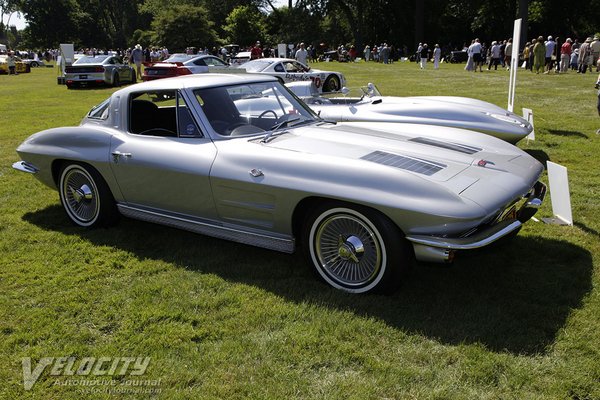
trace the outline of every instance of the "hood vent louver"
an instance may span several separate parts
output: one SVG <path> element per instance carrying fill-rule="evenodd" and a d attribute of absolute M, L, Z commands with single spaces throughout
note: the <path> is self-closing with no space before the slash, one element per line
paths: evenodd
<path fill-rule="evenodd" d="M 476 147 L 470 146 L 463 144 L 445 142 L 423 137 L 419 137 L 408 140 L 410 141 L 423 144 L 451 150 L 470 155 L 482 151 L 483 149 Z"/>
<path fill-rule="evenodd" d="M 424 160 L 380 151 L 375 151 L 360 158 L 367 161 L 368 161 L 413 172 L 425 175 L 430 176 L 443 169 L 447 166 L 446 165 L 431 161 Z"/>

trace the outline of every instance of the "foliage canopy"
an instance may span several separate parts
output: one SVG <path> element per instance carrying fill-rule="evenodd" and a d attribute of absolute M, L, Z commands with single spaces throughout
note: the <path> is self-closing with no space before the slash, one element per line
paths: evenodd
<path fill-rule="evenodd" d="M 148 45 L 163 45 L 177 52 L 188 46 L 210 47 L 233 42 L 248 46 L 257 39 L 270 44 L 307 42 L 314 44 L 325 43 L 332 47 L 341 43 L 361 45 L 386 42 L 399 46 L 406 45 L 411 48 L 421 41 L 459 47 L 476 36 L 487 42 L 509 38 L 512 33 L 512 21 L 520 15 L 527 14 L 525 31 L 528 38 L 551 34 L 557 36 L 583 39 L 600 31 L 595 12 L 589 10 L 600 10 L 600 0 L 574 0 L 567 2 L 556 0 L 514 0 L 507 2 L 483 0 L 295 0 L 287 2 L 288 7 L 276 7 L 279 3 L 268 0 L 223 0 L 218 2 L 205 0 L 0 0 L 0 15 L 19 11 L 29 24 L 22 35 L 10 35 L 10 30 L 0 24 L 0 41 L 7 42 L 14 47 L 55 47 L 60 43 L 73 42 L 80 47 L 126 48 L 142 40 Z"/>

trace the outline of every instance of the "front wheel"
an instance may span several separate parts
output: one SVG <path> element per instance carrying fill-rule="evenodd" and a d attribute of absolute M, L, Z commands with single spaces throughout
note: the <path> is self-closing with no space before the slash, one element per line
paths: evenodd
<path fill-rule="evenodd" d="M 59 187 L 60 200 L 67 215 L 74 224 L 83 227 L 91 227 L 108 226 L 114 224 L 118 218 L 118 213 L 114 199 L 107 184 L 99 173 L 91 167 L 78 164 L 68 164 L 62 170 L 60 174 Z"/>
<path fill-rule="evenodd" d="M 387 218 L 378 212 L 361 206 L 349 206 L 333 204 L 325 204 L 315 210 L 308 219 L 303 231 L 303 248 L 307 257 L 312 263 L 320 277 L 333 287 L 352 293 L 389 292 L 395 289 L 400 282 L 400 274 L 407 268 L 411 261 L 408 245 L 399 229 Z"/>

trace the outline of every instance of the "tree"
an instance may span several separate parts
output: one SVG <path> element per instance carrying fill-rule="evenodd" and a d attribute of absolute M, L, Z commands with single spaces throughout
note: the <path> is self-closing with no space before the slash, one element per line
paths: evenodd
<path fill-rule="evenodd" d="M 228 17 L 226 19 L 224 30 L 227 36 L 227 40 L 231 43 L 237 43 L 244 46 L 253 43 L 256 39 L 265 40 L 265 16 L 256 7 L 250 6 L 239 6 L 232 10 Z"/>
<path fill-rule="evenodd" d="M 76 0 L 23 0 L 20 4 L 20 8 L 29 25 L 28 34 L 29 45 L 33 47 L 58 47 L 60 43 L 73 43 L 78 42 L 79 34 L 74 16 L 79 10 L 79 5 Z"/>
<path fill-rule="evenodd" d="M 208 11 L 203 7 L 184 4 L 180 5 L 173 5 L 168 8 L 164 8 L 157 14 L 152 22 L 151 26 L 157 40 L 157 45 L 165 46 L 172 51 L 182 51 L 187 47 L 192 46 L 199 47 L 211 47 L 217 44 L 218 38 L 216 33 L 213 27 L 214 23 L 208 19 Z"/>

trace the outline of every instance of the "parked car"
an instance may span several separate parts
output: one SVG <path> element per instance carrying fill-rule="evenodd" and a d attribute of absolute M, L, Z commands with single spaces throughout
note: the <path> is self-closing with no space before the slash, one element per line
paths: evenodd
<path fill-rule="evenodd" d="M 308 66 L 293 59 L 281 58 L 262 58 L 249 61 L 238 68 L 244 68 L 248 73 L 256 73 L 272 75 L 282 79 L 285 83 L 297 81 L 313 81 L 316 87 L 319 92 L 338 92 L 345 84 L 345 79 L 342 73 L 326 71 L 315 70 Z"/>
<path fill-rule="evenodd" d="M 249 51 L 244 51 L 236 53 L 234 55 L 230 56 L 229 61 L 232 66 L 239 66 L 244 64 L 250 61 L 251 56 L 251 52 Z"/>
<path fill-rule="evenodd" d="M 291 253 L 299 247 L 320 276 L 333 287 L 355 293 L 392 290 L 398 283 L 402 272 L 414 259 L 441 262 L 451 261 L 455 251 L 483 247 L 516 231 L 533 215 L 542 202 L 546 187 L 538 181 L 544 167 L 521 149 L 495 138 L 461 129 L 410 124 L 364 123 L 329 123 L 319 118 L 274 77 L 254 75 L 200 74 L 147 82 L 124 88 L 90 110 L 79 126 L 49 129 L 30 136 L 16 149 L 22 161 L 12 164 L 15 169 L 31 174 L 58 193 L 68 219 L 82 228 L 116 224 L 119 215 L 162 224 L 233 241 Z M 277 106 L 265 107 L 264 97 L 275 97 Z"/>
<path fill-rule="evenodd" d="M 17 60 L 15 63 L 15 69 L 16 73 L 28 73 L 31 71 L 31 67 L 28 63 L 24 63 L 20 58 L 16 58 Z M 7 57 L 8 59 L 8 55 L 0 55 L 0 74 L 8 74 L 9 71 Z"/>
<path fill-rule="evenodd" d="M 120 86 L 123 82 L 136 83 L 136 75 L 135 71 L 131 66 L 123 64 L 118 57 L 109 55 L 97 55 L 95 56 L 81 56 L 70 66 L 65 67 L 65 83 L 69 89 L 79 86 L 102 85 Z"/>
<path fill-rule="evenodd" d="M 145 67 L 142 79 L 145 81 L 183 75 L 213 72 L 217 72 L 228 69 L 229 65 L 220 58 L 210 55 L 195 55 L 177 54 L 161 62 L 156 63 L 150 66 Z"/>
<path fill-rule="evenodd" d="M 471 98 L 448 96 L 424 96 L 404 97 L 382 96 L 374 84 L 370 83 L 366 86 L 353 91 L 345 88 L 342 89 L 343 95 L 320 94 L 312 82 L 293 82 L 285 85 L 290 89 L 313 109 L 322 118 L 335 121 L 391 122 L 449 126 L 473 130 L 494 136 L 511 143 L 515 143 L 527 136 L 533 131 L 533 127 L 527 120 L 516 114 L 491 103 Z"/>
<path fill-rule="evenodd" d="M 30 67 L 43 67 L 47 66 L 43 60 L 37 59 L 22 59 L 21 61 L 25 63 L 30 65 Z"/>
<path fill-rule="evenodd" d="M 451 63 L 459 63 L 466 62 L 468 59 L 468 53 L 465 51 L 451 51 L 448 60 Z"/>

